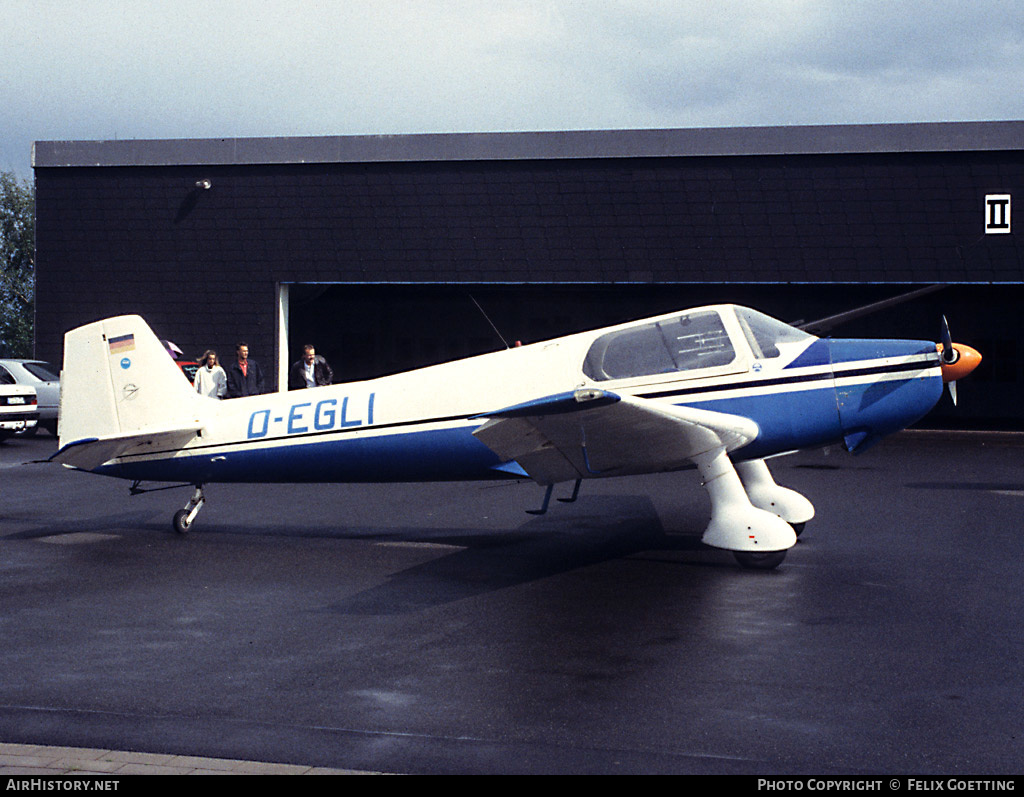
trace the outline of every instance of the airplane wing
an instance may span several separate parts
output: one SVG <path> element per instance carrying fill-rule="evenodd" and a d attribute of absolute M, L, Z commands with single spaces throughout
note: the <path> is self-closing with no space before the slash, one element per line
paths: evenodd
<path fill-rule="evenodd" d="M 170 448 L 180 448 L 203 431 L 201 425 L 197 424 L 173 429 L 155 429 L 134 433 L 76 440 L 61 447 L 49 460 L 70 467 L 86 470 L 91 470 L 116 457 L 128 454 L 143 454 Z"/>
<path fill-rule="evenodd" d="M 506 462 L 514 461 L 534 480 L 543 485 L 582 478 L 666 471 L 683 466 L 694 456 L 720 446 L 731 452 L 753 441 L 760 432 L 755 422 L 745 417 L 659 403 L 631 396 L 622 396 L 608 391 L 587 389 L 547 397 L 477 416 L 489 419 L 473 434 Z"/>

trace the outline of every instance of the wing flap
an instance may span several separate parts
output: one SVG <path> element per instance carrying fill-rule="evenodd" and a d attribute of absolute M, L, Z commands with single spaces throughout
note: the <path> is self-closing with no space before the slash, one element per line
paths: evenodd
<path fill-rule="evenodd" d="M 563 394 L 507 408 L 485 416 L 491 418 L 473 434 L 505 461 L 516 461 L 537 483 L 548 484 L 571 479 L 665 471 L 684 466 L 695 456 L 722 445 L 729 451 L 740 448 L 755 439 L 759 432 L 756 423 L 744 417 L 680 406 L 663 404 L 630 396 L 620 396 L 604 391 L 577 391 L 587 394 L 573 403 Z"/>
<path fill-rule="evenodd" d="M 473 433 L 505 462 L 515 461 L 530 477 L 543 484 L 551 484 L 572 479 L 579 478 L 577 468 L 544 434 L 529 418 L 514 418 L 491 419 Z"/>

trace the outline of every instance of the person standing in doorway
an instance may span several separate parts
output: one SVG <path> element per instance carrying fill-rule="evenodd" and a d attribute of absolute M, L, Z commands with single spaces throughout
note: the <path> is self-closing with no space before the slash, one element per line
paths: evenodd
<path fill-rule="evenodd" d="M 316 354 L 315 347 L 311 345 L 305 345 L 301 359 L 292 365 L 289 374 L 288 386 L 289 390 L 308 388 L 330 385 L 333 383 L 333 371 L 323 356 Z"/>
<path fill-rule="evenodd" d="M 256 361 L 249 358 L 249 348 L 245 342 L 238 344 L 236 348 L 236 361 L 227 369 L 227 385 L 229 398 L 234 398 L 262 394 L 264 390 L 264 380 L 261 368 Z"/>

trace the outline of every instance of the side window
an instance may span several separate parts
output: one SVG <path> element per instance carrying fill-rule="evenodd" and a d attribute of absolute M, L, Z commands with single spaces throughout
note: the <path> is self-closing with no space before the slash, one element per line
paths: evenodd
<path fill-rule="evenodd" d="M 0 384 L 16 384 L 15 380 L 11 374 L 2 366 L 0 366 Z"/>
<path fill-rule="evenodd" d="M 728 365 L 737 357 L 718 312 L 706 311 L 690 314 L 662 324 L 667 337 L 679 370 L 713 367 Z"/>
<path fill-rule="evenodd" d="M 635 376 L 668 373 L 677 370 L 664 338 L 656 324 L 650 324 L 605 335 L 593 344 L 586 360 L 584 370 L 587 375 L 596 380 L 621 379 Z"/>
<path fill-rule="evenodd" d="M 584 374 L 597 381 L 663 374 L 728 365 L 735 359 L 736 355 L 718 312 L 702 311 L 691 314 L 610 333 L 599 338 L 592 345 L 584 363 Z"/>

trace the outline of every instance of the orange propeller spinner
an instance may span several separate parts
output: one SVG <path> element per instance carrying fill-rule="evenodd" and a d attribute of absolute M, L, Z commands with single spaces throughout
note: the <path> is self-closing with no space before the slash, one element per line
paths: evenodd
<path fill-rule="evenodd" d="M 936 345 L 940 353 L 942 376 L 944 382 L 948 384 L 951 395 L 955 406 L 957 400 L 956 387 L 956 381 L 968 375 L 980 364 L 982 357 L 978 351 L 968 345 L 952 342 L 945 316 L 943 319 L 942 342 Z"/>

